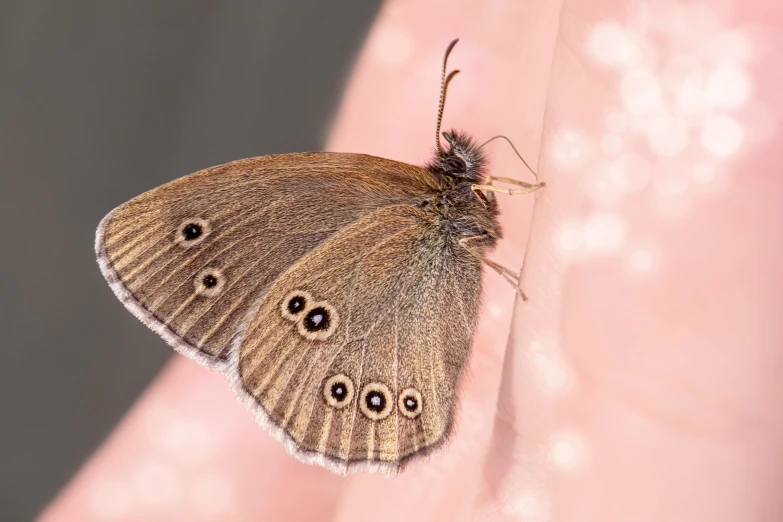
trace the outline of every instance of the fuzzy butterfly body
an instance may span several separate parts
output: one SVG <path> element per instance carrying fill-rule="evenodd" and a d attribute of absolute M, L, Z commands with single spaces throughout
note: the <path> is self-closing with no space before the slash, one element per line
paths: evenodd
<path fill-rule="evenodd" d="M 411 458 L 440 446 L 451 430 L 459 382 L 469 354 L 478 313 L 483 255 L 501 237 L 496 200 L 475 189 L 485 182 L 483 153 L 470 137 L 455 132 L 443 134 L 449 144 L 427 167 L 420 167 L 360 154 L 316 153 L 273 155 L 237 161 L 183 177 L 139 196 L 112 211 L 101 221 L 96 238 L 96 253 L 103 275 L 124 305 L 179 352 L 227 374 L 236 391 L 263 426 L 301 460 L 325 466 L 338 473 L 361 470 L 394 472 Z"/>

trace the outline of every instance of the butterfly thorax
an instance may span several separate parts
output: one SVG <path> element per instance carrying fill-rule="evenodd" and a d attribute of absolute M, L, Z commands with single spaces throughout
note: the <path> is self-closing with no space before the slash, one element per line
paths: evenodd
<path fill-rule="evenodd" d="M 437 153 L 435 158 L 426 166 L 427 170 L 435 176 L 438 189 L 436 193 L 422 202 L 420 206 L 436 214 L 440 232 L 458 242 L 462 238 L 482 237 L 477 243 L 491 248 L 503 236 L 498 221 L 499 210 L 493 194 L 489 193 L 485 199 L 481 199 L 471 188 L 473 184 L 483 184 L 486 179 L 485 169 L 487 161 L 483 152 L 473 139 L 467 134 L 452 130 L 443 134 L 450 147 Z"/>

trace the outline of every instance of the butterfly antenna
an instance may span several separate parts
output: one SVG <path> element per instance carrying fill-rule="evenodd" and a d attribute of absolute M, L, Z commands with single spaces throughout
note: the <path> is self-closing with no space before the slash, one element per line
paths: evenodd
<path fill-rule="evenodd" d="M 449 55 L 459 39 L 455 39 L 448 46 L 444 56 L 442 71 L 440 95 L 436 131 L 436 149 L 439 155 L 443 152 L 440 140 L 440 132 L 443 114 L 445 105 L 447 88 L 450 81 L 460 70 L 453 70 L 447 76 L 447 63 Z"/>
<path fill-rule="evenodd" d="M 538 182 L 538 178 L 536 172 L 532 169 L 519 152 L 509 138 L 503 135 L 498 135 L 491 138 L 482 144 L 479 148 L 480 149 L 496 139 L 502 139 L 506 141 L 510 146 L 515 153 L 522 162 L 533 175 Z"/>

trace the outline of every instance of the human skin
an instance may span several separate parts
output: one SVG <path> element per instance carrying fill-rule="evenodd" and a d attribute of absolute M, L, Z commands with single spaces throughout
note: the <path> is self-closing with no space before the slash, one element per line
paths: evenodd
<path fill-rule="evenodd" d="M 772 2 L 715 3 L 701 8 L 649 2 L 646 19 L 623 1 L 389 1 L 376 22 L 346 92 L 327 149 L 360 152 L 421 164 L 432 153 L 441 55 L 451 38 L 460 37 L 450 65 L 463 71 L 451 83 L 443 128 L 460 127 L 480 139 L 506 133 L 548 186 L 534 196 L 499 196 L 505 237 L 491 257 L 518 273 L 529 302 L 515 301 L 515 291 L 491 270 L 486 272 L 482 311 L 472 357 L 464 378 L 456 432 L 444 448 L 392 478 L 364 475 L 344 477 L 298 462 L 253 422 L 252 417 L 234 398 L 224 377 L 176 356 L 104 444 L 39 518 L 46 521 L 141 520 L 297 520 L 764 521 L 783 520 L 783 418 L 778 414 L 783 393 L 783 329 L 778 325 L 783 306 L 783 250 L 780 239 L 783 152 L 774 145 L 783 116 L 783 79 L 774 71 L 772 47 L 781 44 L 783 9 Z M 532 176 L 503 141 L 488 145 L 492 174 L 532 181 Z M 696 82 L 696 97 L 684 97 L 689 73 L 708 75 L 721 70 L 717 84 Z"/>

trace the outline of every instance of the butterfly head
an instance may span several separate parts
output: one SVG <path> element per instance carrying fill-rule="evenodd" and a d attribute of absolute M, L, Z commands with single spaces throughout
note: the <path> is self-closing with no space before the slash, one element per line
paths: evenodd
<path fill-rule="evenodd" d="M 427 166 L 427 170 L 433 175 L 440 190 L 440 199 L 436 201 L 432 210 L 437 213 L 442 222 L 443 232 L 457 239 L 475 236 L 485 236 L 485 246 L 492 246 L 498 238 L 502 237 L 500 226 L 497 220 L 498 212 L 497 202 L 492 194 L 483 200 L 471 189 L 475 185 L 485 184 L 487 159 L 480 145 L 468 134 L 454 129 L 442 134 L 448 146 L 436 149 L 436 154 Z M 430 200 L 424 202 L 425 208 L 430 208 Z"/>
<path fill-rule="evenodd" d="M 486 158 L 482 150 L 472 137 L 460 131 L 453 130 L 442 133 L 449 147 L 438 151 L 435 159 L 429 164 L 429 170 L 453 181 L 467 181 L 473 183 L 482 183 L 485 177 Z"/>

